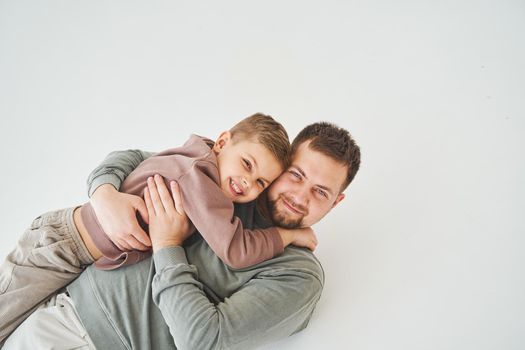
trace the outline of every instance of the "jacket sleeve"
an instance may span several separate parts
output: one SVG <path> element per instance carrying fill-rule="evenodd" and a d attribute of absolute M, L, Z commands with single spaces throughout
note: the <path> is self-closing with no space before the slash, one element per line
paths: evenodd
<path fill-rule="evenodd" d="M 184 209 L 197 230 L 203 237 L 218 257 L 226 264 L 235 269 L 239 269 L 251 266 L 272 258 L 276 255 L 282 253 L 284 249 L 282 239 L 276 227 L 272 227 L 265 229 L 244 229 L 241 220 L 234 215 L 234 206 L 230 199 L 225 196 L 218 184 L 214 181 L 209 173 L 212 167 L 206 162 L 195 162 L 192 169 L 178 179 L 182 196 Z"/>
<path fill-rule="evenodd" d="M 203 286 L 197 279 L 197 268 L 188 264 L 183 247 L 170 247 L 159 250 L 154 256 L 156 272 L 152 284 L 152 296 L 155 303 L 160 310 L 168 326 L 178 349 L 249 349 L 287 337 L 305 328 L 321 295 L 323 282 L 319 277 L 322 272 L 316 273 L 307 268 L 282 268 L 260 273 L 229 297 L 216 305 L 210 302 L 203 291 Z"/>
<path fill-rule="evenodd" d="M 89 175 L 87 180 L 88 192 L 89 198 L 93 194 L 98 187 L 104 184 L 111 184 L 118 190 L 124 180 L 140 163 L 154 154 L 155 153 L 138 150 L 113 151 L 104 159 L 102 163 L 95 168 Z"/>

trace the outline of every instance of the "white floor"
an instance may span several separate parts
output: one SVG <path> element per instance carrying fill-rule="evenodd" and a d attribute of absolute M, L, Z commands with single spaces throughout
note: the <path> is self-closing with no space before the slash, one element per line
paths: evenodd
<path fill-rule="evenodd" d="M 112 150 L 131 148 L 159 150 L 180 144 L 192 132 L 214 137 L 236 121 L 256 111 L 268 112 L 283 122 L 292 137 L 307 123 L 327 119 L 349 129 L 362 147 L 363 165 L 344 202 L 315 227 L 320 239 L 318 253 L 326 272 L 326 289 L 310 324 L 304 332 L 264 349 L 458 349 L 522 349 L 525 342 L 525 280 L 524 267 L 525 149 L 525 5 L 520 1 L 268 1 L 262 2 L 230 1 L 212 2 L 168 1 L 0 1 L 0 156 L 2 160 L 0 208 L 0 256 L 6 255 L 31 219 L 44 211 L 85 202 L 85 176 Z"/>

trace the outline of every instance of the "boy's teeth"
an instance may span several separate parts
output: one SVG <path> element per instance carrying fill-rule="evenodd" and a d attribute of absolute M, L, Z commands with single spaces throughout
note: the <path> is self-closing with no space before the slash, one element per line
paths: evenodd
<path fill-rule="evenodd" d="M 233 181 L 234 180 L 231 180 L 231 184 L 233 189 L 234 189 L 237 194 L 240 194 L 241 192 L 241 191 Z"/>

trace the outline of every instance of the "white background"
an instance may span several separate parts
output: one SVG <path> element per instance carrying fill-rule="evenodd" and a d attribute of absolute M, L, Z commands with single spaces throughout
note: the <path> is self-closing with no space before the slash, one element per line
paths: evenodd
<path fill-rule="evenodd" d="M 208 1 L 0 1 L 0 145 L 2 193 L 0 197 L 0 254 L 5 256 L 34 217 L 46 211 L 86 202 L 85 180 L 89 172 L 112 150 L 134 148 L 156 151 L 181 144 L 193 132 L 213 138 L 242 118 L 258 111 L 273 115 L 287 127 L 291 137 L 311 121 L 328 120 L 348 129 L 362 148 L 362 169 L 348 190 L 346 199 L 315 228 L 320 240 L 317 253 L 326 271 L 325 291 L 307 330 L 264 349 L 523 349 L 525 342 L 525 280 L 524 267 L 525 150 L 525 4 L 520 1 Z"/>

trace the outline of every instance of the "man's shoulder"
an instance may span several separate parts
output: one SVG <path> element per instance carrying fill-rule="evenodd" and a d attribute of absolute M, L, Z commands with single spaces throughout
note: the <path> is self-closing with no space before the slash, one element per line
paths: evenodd
<path fill-rule="evenodd" d="M 282 254 L 262 263 L 265 266 L 263 274 L 290 274 L 304 277 L 306 279 L 316 283 L 318 282 L 322 288 L 324 284 L 324 271 L 320 262 L 310 250 L 293 246 L 287 246 Z"/>

